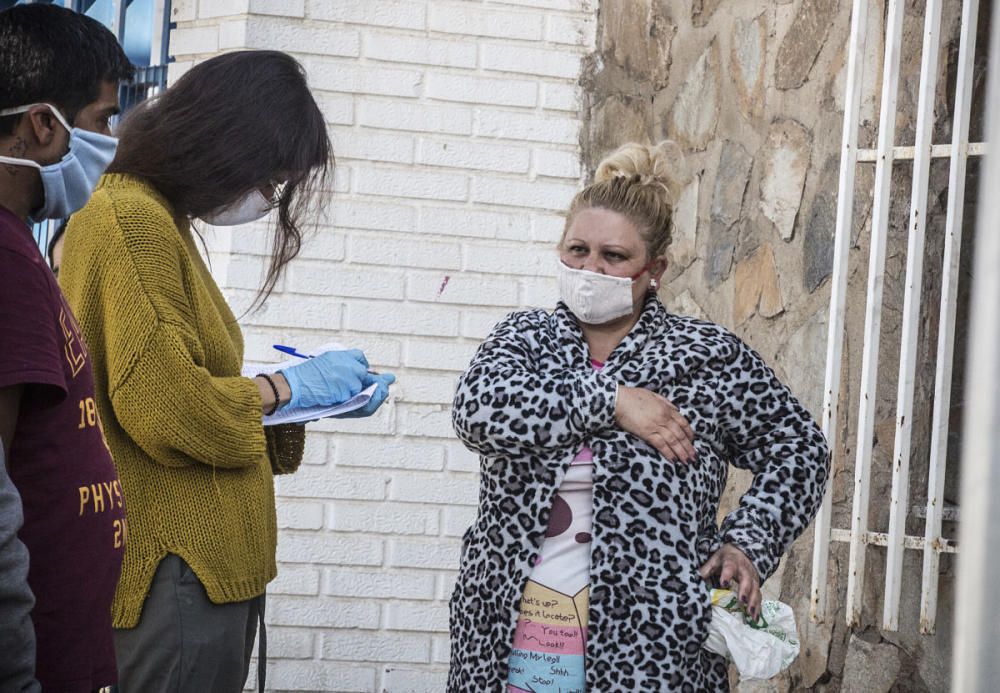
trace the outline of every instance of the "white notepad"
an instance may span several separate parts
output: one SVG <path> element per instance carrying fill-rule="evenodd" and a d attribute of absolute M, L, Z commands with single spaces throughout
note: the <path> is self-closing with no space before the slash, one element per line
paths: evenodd
<path fill-rule="evenodd" d="M 363 407 L 368 403 L 377 388 L 377 384 L 372 384 L 347 401 L 333 406 L 299 407 L 293 408 L 286 404 L 273 414 L 263 417 L 263 424 L 267 426 L 283 424 L 303 423 L 344 414 Z M 302 364 L 303 359 L 293 358 L 279 363 L 259 364 L 243 364 L 242 375 L 251 378 L 262 373 L 271 373 Z M 316 356 L 329 351 L 341 351 L 347 348 L 337 343 L 327 343 L 307 353 L 311 356 Z"/>

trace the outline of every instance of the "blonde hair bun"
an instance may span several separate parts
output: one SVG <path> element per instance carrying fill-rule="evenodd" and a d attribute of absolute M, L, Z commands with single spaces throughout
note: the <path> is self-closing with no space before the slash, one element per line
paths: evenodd
<path fill-rule="evenodd" d="M 653 145 L 634 142 L 623 145 L 602 160 L 596 168 L 594 183 L 608 182 L 616 178 L 630 179 L 635 184 L 656 189 L 662 194 L 666 202 L 672 206 L 678 198 L 682 185 L 684 158 L 679 146 L 671 140 L 665 140 Z"/>

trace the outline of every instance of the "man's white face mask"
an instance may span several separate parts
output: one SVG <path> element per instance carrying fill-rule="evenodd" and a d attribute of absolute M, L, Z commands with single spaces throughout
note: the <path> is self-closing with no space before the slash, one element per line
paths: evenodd
<path fill-rule="evenodd" d="M 581 322 L 596 325 L 607 323 L 631 313 L 634 307 L 632 290 L 635 279 L 642 275 L 649 268 L 645 268 L 633 277 L 619 277 L 582 270 L 572 269 L 560 260 L 558 268 L 558 277 L 560 298 Z"/>

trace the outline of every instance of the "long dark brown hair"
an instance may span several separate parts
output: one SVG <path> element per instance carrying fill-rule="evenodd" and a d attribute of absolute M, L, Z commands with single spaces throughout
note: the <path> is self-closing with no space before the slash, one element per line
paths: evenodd
<path fill-rule="evenodd" d="M 161 95 L 133 109 L 118 128 L 119 148 L 108 172 L 129 174 L 145 179 L 171 202 L 176 214 L 196 218 L 229 205 L 246 193 L 279 181 L 285 183 L 276 204 L 278 215 L 272 241 L 270 266 L 254 305 L 259 306 L 270 294 L 286 265 L 298 254 L 302 242 L 301 217 L 317 208 L 328 176 L 333 171 L 333 154 L 323 116 L 308 88 L 303 68 L 293 57 L 279 51 L 246 51 L 224 54 L 194 66 Z"/>

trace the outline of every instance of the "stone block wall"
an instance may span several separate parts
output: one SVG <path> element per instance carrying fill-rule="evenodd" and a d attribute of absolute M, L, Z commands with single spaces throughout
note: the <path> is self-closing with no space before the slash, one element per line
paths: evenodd
<path fill-rule="evenodd" d="M 312 423 L 302 470 L 278 482 L 279 575 L 268 593 L 269 689 L 287 691 L 443 691 L 448 658 L 448 603 L 458 562 L 460 538 L 475 516 L 478 460 L 454 438 L 449 420 L 456 378 L 493 325 L 514 308 L 555 305 L 555 246 L 564 225 L 560 214 L 582 182 L 580 121 L 582 60 L 593 50 L 597 2 L 582 0 L 172 0 L 172 80 L 199 61 L 233 48 L 285 49 L 300 60 L 329 125 L 338 165 L 330 203 L 264 309 L 241 317 L 250 361 L 277 361 L 276 342 L 308 347 L 332 340 L 363 348 L 375 367 L 398 374 L 391 400 L 372 419 Z M 215 276 L 240 316 L 260 284 L 267 248 L 265 228 L 257 224 L 206 233 Z"/>
<path fill-rule="evenodd" d="M 677 202 L 675 239 L 662 297 L 675 312 L 701 316 L 731 328 L 759 351 L 817 418 L 822 407 L 830 285 L 851 3 L 847 0 L 754 0 L 732 4 L 715 0 L 601 0 L 596 47 L 585 72 L 585 170 L 592 171 L 601 157 L 625 141 L 673 139 L 686 151 L 678 166 L 690 181 Z M 807 620 L 813 534 L 809 530 L 792 549 L 764 592 L 794 606 L 803 640 L 802 654 L 790 671 L 772 682 L 740 685 L 740 690 L 945 691 L 950 677 L 952 580 L 954 565 L 950 557 L 943 558 L 937 635 L 918 634 L 921 554 L 907 551 L 899 632 L 881 631 L 885 549 L 869 547 L 862 626 L 852 632 L 844 624 L 847 544 L 831 544 L 830 617 L 818 626 Z M 912 164 L 900 162 L 894 169 L 877 401 L 870 525 L 877 532 L 887 528 Z M 873 163 L 858 168 L 848 287 L 848 321 L 834 480 L 834 527 L 849 528 L 874 172 Z M 911 473 L 911 506 L 925 504 L 947 180 L 947 160 L 935 162 L 931 171 Z M 914 143 L 924 2 L 906 2 L 896 144 Z M 873 147 L 877 130 L 884 32 L 884 2 L 867 2 L 869 39 L 865 48 L 860 147 Z M 961 2 L 945 1 L 934 142 L 949 142 Z M 963 255 L 951 443 L 946 501 L 956 503 L 965 324 L 970 250 L 966 242 Z M 974 216 L 978 164 L 970 163 L 964 236 L 968 241 Z M 978 68 L 971 140 L 980 139 L 984 78 Z M 732 476 L 722 512 L 737 502 L 749 479 L 739 472 Z M 991 2 L 980 2 L 979 65 L 983 65 Z M 924 524 L 911 513 L 906 532 L 922 536 Z"/>

